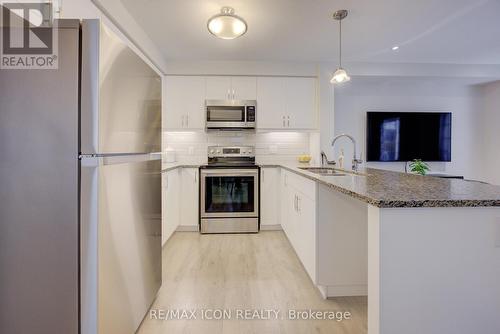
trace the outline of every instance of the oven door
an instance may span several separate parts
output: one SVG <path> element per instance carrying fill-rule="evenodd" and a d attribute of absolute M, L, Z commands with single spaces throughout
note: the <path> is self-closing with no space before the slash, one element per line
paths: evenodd
<path fill-rule="evenodd" d="M 242 168 L 232 169 L 223 168 L 219 169 L 201 169 L 201 192 L 200 197 L 201 203 L 201 218 L 257 217 L 259 212 L 259 170 L 256 168 L 250 168 L 246 169 Z"/>

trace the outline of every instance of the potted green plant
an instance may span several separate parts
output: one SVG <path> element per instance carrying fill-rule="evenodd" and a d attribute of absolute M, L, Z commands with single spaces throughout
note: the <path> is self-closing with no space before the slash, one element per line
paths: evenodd
<path fill-rule="evenodd" d="M 410 171 L 413 173 L 421 175 L 426 175 L 430 168 L 428 164 L 419 159 L 414 159 L 410 164 Z"/>

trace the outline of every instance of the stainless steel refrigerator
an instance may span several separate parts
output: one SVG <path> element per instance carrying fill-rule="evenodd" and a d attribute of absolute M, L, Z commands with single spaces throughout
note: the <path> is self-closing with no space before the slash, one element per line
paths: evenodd
<path fill-rule="evenodd" d="M 161 160 L 154 152 L 161 152 L 161 78 L 134 52 L 98 20 L 58 20 L 59 66 L 54 70 L 0 70 L 0 333 L 25 333 L 36 334 L 71 333 L 94 334 L 134 333 L 154 300 L 161 283 Z"/>

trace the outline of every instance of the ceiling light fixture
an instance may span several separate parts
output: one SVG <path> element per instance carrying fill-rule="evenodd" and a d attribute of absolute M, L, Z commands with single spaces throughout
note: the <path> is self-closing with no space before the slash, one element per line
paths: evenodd
<path fill-rule="evenodd" d="M 210 33 L 221 39 L 234 39 L 241 36 L 246 33 L 247 29 L 247 23 L 241 17 L 234 15 L 234 9 L 230 7 L 222 7 L 221 13 L 214 16 L 209 19 L 207 23 L 207 27 Z"/>
<path fill-rule="evenodd" d="M 393 51 L 397 51 L 399 48 L 399 46 L 393 46 L 392 49 Z"/>
<path fill-rule="evenodd" d="M 346 18 L 348 14 L 348 10 L 339 10 L 333 13 L 333 18 L 339 21 L 339 66 L 333 75 L 330 81 L 332 83 L 341 83 L 346 82 L 350 80 L 350 78 L 347 73 L 342 67 L 342 20 Z"/>

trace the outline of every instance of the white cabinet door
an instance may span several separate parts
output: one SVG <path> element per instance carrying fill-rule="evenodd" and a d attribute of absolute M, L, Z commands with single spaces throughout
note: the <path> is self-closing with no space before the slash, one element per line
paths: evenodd
<path fill-rule="evenodd" d="M 284 79 L 277 77 L 259 77 L 257 80 L 257 127 L 260 129 L 278 129 L 285 128 L 287 124 L 285 105 L 285 92 Z"/>
<path fill-rule="evenodd" d="M 285 92 L 286 110 L 285 114 L 290 117 L 290 128 L 297 129 L 313 129 L 317 127 L 316 92 L 316 79 L 312 78 L 285 78 Z"/>
<path fill-rule="evenodd" d="M 256 100 L 257 96 L 257 81 L 256 77 L 231 77 L 231 88 L 232 98 L 236 100 Z"/>
<path fill-rule="evenodd" d="M 225 76 L 211 76 L 206 78 L 206 99 L 213 100 L 225 100 L 232 99 L 231 77 Z"/>
<path fill-rule="evenodd" d="M 182 188 L 180 192 L 181 194 L 181 216 L 180 225 L 193 227 L 197 229 L 199 225 L 199 168 L 182 168 L 182 179 L 181 184 Z"/>
<path fill-rule="evenodd" d="M 316 206 L 316 202 L 300 193 L 298 195 L 298 210 L 297 233 L 300 238 L 297 239 L 298 246 L 297 246 L 299 257 L 309 275 L 314 283 L 316 283 Z"/>
<path fill-rule="evenodd" d="M 288 172 L 284 169 L 280 169 L 280 218 L 280 222 L 283 230 L 288 236 L 289 230 L 289 216 L 290 212 L 289 191 L 287 181 L 288 175 L 287 177 Z"/>
<path fill-rule="evenodd" d="M 202 129 L 204 125 L 205 95 L 205 78 L 196 76 L 166 76 L 163 87 L 163 127 L 166 129 L 183 129 L 187 128 L 194 129 Z"/>
<path fill-rule="evenodd" d="M 280 202 L 281 225 L 289 241 L 312 280 L 316 283 L 316 265 L 317 261 L 316 250 L 316 199 L 317 187 L 316 183 L 310 180 L 291 172 L 281 169 L 280 190 L 281 204 Z"/>
<path fill-rule="evenodd" d="M 162 174 L 162 244 L 163 246 L 176 229 L 179 224 L 180 218 L 180 198 L 179 193 L 181 189 L 180 184 L 180 169 L 176 169 Z"/>
<path fill-rule="evenodd" d="M 261 186 L 260 191 L 261 197 L 260 201 L 261 205 L 261 226 L 272 225 L 279 225 L 280 200 L 280 174 L 278 168 L 261 168 Z"/>

